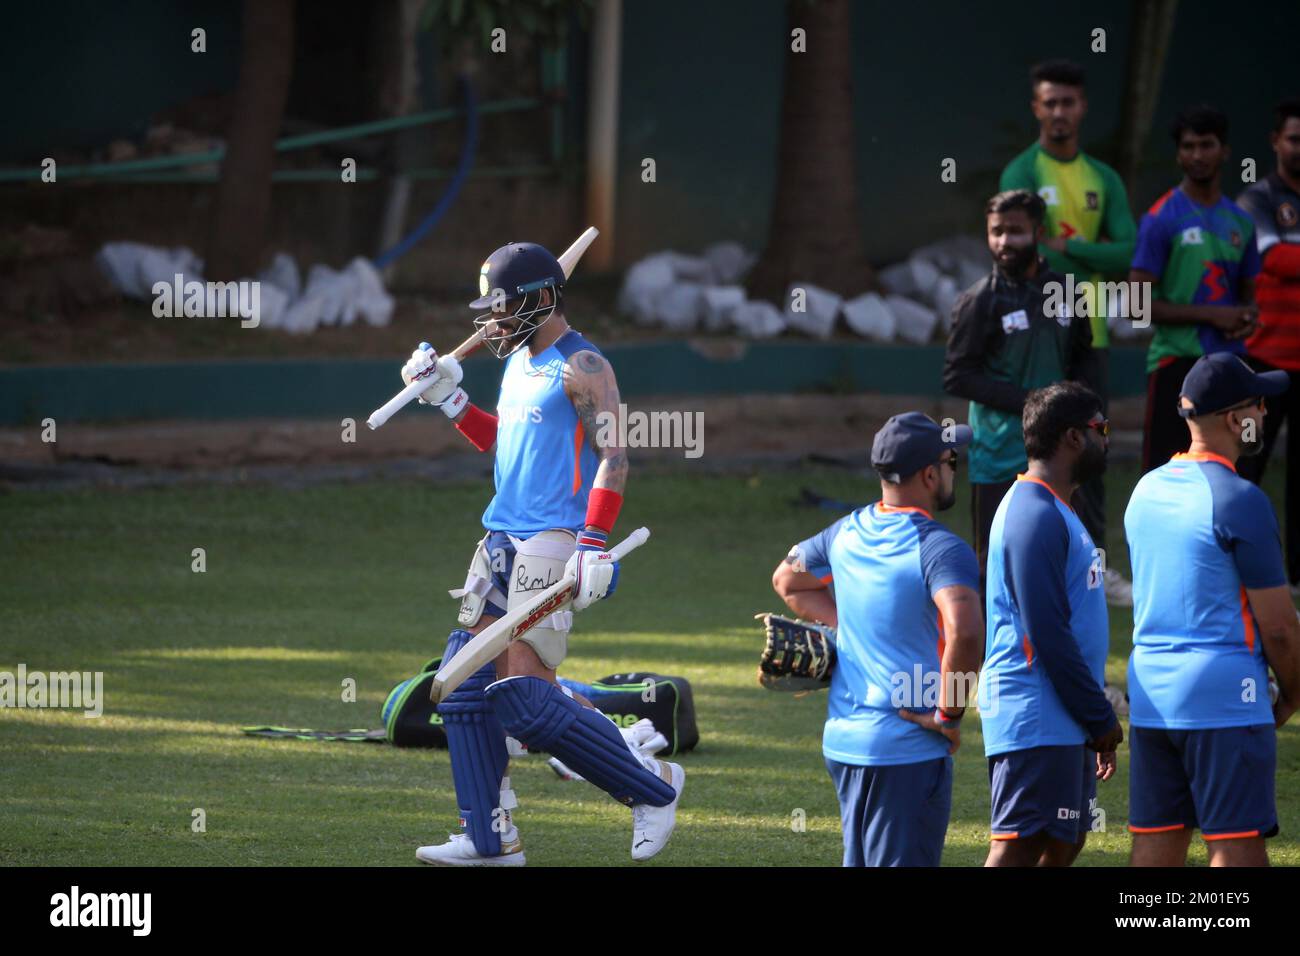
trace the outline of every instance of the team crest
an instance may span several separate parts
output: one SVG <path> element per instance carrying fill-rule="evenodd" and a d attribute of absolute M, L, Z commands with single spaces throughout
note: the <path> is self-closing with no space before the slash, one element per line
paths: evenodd
<path fill-rule="evenodd" d="M 1290 228 L 1295 226 L 1300 220 L 1300 215 L 1292 204 L 1288 202 L 1284 202 L 1276 209 L 1276 217 L 1278 224 L 1284 228 Z"/>
<path fill-rule="evenodd" d="M 490 266 L 490 262 L 484 262 L 481 268 L 479 283 L 480 295 L 485 296 L 489 294 L 490 290 L 490 284 L 487 276 Z"/>
<path fill-rule="evenodd" d="M 1085 194 L 1087 208 L 1090 210 L 1095 210 L 1099 208 L 1099 194 L 1095 191 L 1087 191 Z"/>
<path fill-rule="evenodd" d="M 1234 248 L 1238 248 L 1241 246 L 1242 238 L 1240 232 L 1236 230 L 1232 230 L 1230 234 L 1230 240 L 1231 244 Z"/>

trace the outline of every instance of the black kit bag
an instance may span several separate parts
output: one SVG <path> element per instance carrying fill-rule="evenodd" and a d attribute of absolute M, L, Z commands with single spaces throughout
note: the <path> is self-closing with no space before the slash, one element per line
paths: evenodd
<path fill-rule="evenodd" d="M 692 749 L 700 742 L 691 686 L 686 679 L 649 672 L 629 672 L 610 675 L 588 685 L 562 678 L 559 682 L 588 698 L 595 707 L 625 728 L 644 718 L 650 719 L 657 730 L 668 739 L 668 748 L 661 753 L 668 755 L 678 754 Z"/>

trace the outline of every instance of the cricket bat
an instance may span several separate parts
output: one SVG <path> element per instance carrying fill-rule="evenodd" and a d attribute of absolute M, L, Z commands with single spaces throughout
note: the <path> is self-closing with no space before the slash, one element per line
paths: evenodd
<path fill-rule="evenodd" d="M 574 597 L 575 577 L 566 574 L 559 581 L 520 607 L 511 610 L 480 632 L 439 669 L 430 686 L 430 699 L 435 705 L 456 689 L 469 677 L 486 664 L 496 659 L 509 645 L 550 615 L 568 605 Z M 642 527 L 632 532 L 609 552 L 618 561 L 648 540 L 650 533 L 648 528 Z"/>
<path fill-rule="evenodd" d="M 432 365 L 424 376 L 415 379 L 392 398 L 368 417 L 367 424 L 371 430 L 377 429 L 387 422 L 397 411 L 414 400 L 430 386 L 430 377 L 436 371 Z M 562 267 L 566 280 L 570 277 L 577 263 L 599 233 L 595 227 L 589 227 L 557 260 Z M 454 349 L 451 354 L 459 361 L 480 347 L 489 329 L 480 329 Z"/>

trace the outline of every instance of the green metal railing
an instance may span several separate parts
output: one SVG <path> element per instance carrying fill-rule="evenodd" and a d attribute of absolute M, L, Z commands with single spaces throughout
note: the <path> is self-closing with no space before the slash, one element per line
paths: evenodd
<path fill-rule="evenodd" d="M 138 182 L 167 183 L 214 182 L 220 177 L 215 171 L 167 172 L 220 163 L 226 153 L 223 147 L 202 152 L 104 163 L 58 166 L 58 180 L 101 178 Z M 276 153 L 289 152 L 347 139 L 385 134 L 449 121 L 464 115 L 463 108 L 455 107 L 429 111 L 281 138 L 274 143 Z M 479 115 L 510 113 L 546 108 L 548 104 L 538 98 L 511 98 L 481 104 L 478 108 Z M 271 178 L 279 182 L 303 182 L 337 180 L 340 174 L 338 169 L 278 170 Z M 470 175 L 488 178 L 537 175 L 552 171 L 553 166 L 517 165 L 479 168 Z M 40 181 L 42 168 L 0 169 L 0 183 Z M 413 179 L 438 179 L 451 177 L 452 169 L 422 168 L 403 171 Z M 380 179 L 381 173 L 373 169 L 358 169 L 357 181 Z"/>

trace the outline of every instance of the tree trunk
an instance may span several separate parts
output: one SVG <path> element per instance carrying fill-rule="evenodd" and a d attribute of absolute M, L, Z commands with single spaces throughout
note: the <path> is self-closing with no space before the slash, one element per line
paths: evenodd
<path fill-rule="evenodd" d="M 255 275 L 261 266 L 267 242 L 272 188 L 271 176 L 275 163 L 274 144 L 280 129 L 292 70 L 294 27 L 294 0 L 244 0 L 241 65 L 226 153 L 222 164 L 211 240 L 204 275 L 210 281 L 228 281 Z"/>
<path fill-rule="evenodd" d="M 767 245 L 749 279 L 750 296 L 780 303 L 790 283 L 806 282 L 850 297 L 874 287 L 875 275 L 867 260 L 860 224 L 854 142 L 855 120 L 852 99 L 850 8 L 849 0 L 787 0 L 786 57 L 776 189 Z M 806 30 L 806 52 L 793 52 L 789 31 L 799 26 Z"/>
<path fill-rule="evenodd" d="M 1117 169 L 1132 203 L 1137 175 L 1157 100 L 1169 42 L 1175 19 L 1177 0 L 1137 0 L 1131 9 L 1130 31 L 1131 43 L 1128 53 L 1118 141 Z"/>
<path fill-rule="evenodd" d="M 419 100 L 419 83 L 417 42 L 420 11 L 426 0 L 389 0 L 380 9 L 375 52 L 382 73 L 376 100 L 376 116 L 399 117 L 414 111 Z M 403 171 L 417 165 L 419 156 L 411 129 L 392 135 L 388 148 L 389 170 L 392 176 L 388 183 L 375 253 L 386 251 L 396 245 L 403 236 L 412 184 L 409 176 Z M 393 262 L 384 270 L 383 279 L 390 285 L 397 267 Z"/>

